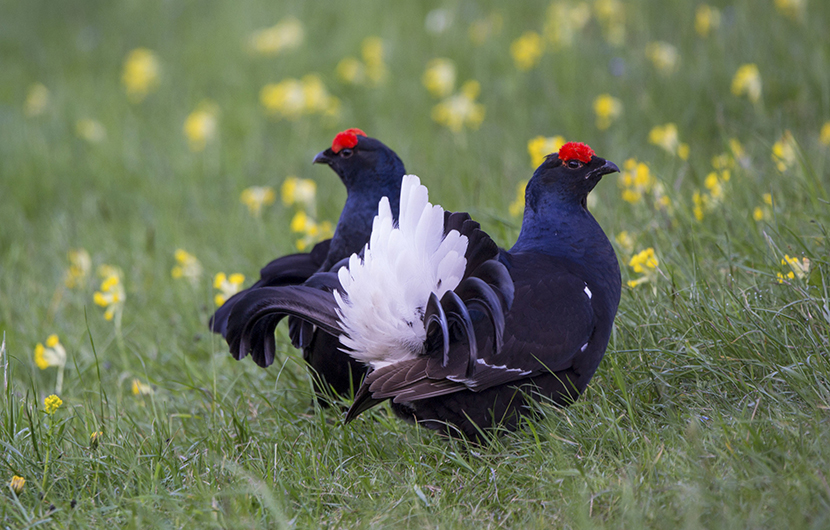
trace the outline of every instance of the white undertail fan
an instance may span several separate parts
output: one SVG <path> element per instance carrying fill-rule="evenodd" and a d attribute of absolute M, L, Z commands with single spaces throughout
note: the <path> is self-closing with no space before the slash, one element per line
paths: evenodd
<path fill-rule="evenodd" d="M 450 213 L 428 202 L 428 191 L 416 175 L 403 177 L 398 224 L 394 222 L 388 198 L 381 199 L 369 242 L 360 255 L 354 253 L 337 273 L 318 273 L 303 286 L 269 287 L 253 290 L 237 303 L 229 319 L 227 340 L 235 357 L 249 353 L 274 357 L 274 328 L 285 315 L 296 316 L 340 338 L 343 349 L 351 356 L 377 370 L 414 361 L 426 362 L 429 375 L 445 374 L 460 380 L 470 377 L 476 368 L 479 353 L 497 354 L 501 347 L 505 313 L 513 301 L 513 283 L 499 256 L 499 248 L 467 213 Z"/>

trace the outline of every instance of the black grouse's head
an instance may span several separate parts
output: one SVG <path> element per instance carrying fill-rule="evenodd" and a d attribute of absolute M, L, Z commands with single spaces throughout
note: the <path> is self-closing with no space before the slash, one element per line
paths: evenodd
<path fill-rule="evenodd" d="M 328 164 L 339 176 L 349 191 L 365 189 L 400 189 L 401 180 L 405 172 L 404 166 L 397 154 L 377 139 L 368 137 L 361 129 L 351 128 L 337 134 L 334 139 L 331 147 L 317 154 L 312 162 Z"/>
<path fill-rule="evenodd" d="M 537 200 L 544 198 L 550 200 L 566 202 L 579 202 L 584 207 L 589 193 L 606 174 L 619 172 L 619 168 L 613 163 L 595 155 L 593 150 L 584 143 L 570 142 L 562 146 L 558 153 L 548 155 L 545 160 L 536 170 L 533 177 L 527 186 L 526 198 L 528 206 L 533 208 Z"/>

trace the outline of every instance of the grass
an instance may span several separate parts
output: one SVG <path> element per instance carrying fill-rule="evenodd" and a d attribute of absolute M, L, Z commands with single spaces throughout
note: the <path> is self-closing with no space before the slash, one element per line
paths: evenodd
<path fill-rule="evenodd" d="M 5 486 L 0 494 L 0 517 L 5 528 L 298 527 L 826 528 L 830 523 L 830 270 L 828 266 L 828 147 L 819 141 L 820 126 L 830 119 L 830 49 L 824 29 L 830 6 L 812 1 L 801 19 L 789 19 L 768 2 L 718 2 L 722 24 L 703 40 L 693 28 L 694 6 L 684 2 L 626 1 L 626 45 L 611 47 L 595 17 L 576 36 L 572 47 L 547 51 L 531 71 L 519 72 L 509 56 L 510 43 L 527 30 L 541 31 L 546 2 L 515 6 L 457 1 L 395 7 L 369 0 L 344 5 L 304 2 L 14 2 L 0 0 L 0 332 L 4 333 L 7 382 L 0 399 L 0 484 L 20 475 L 28 482 L 18 497 Z M 308 162 L 340 130 L 356 125 L 393 147 L 445 208 L 469 210 L 506 247 L 518 234 L 519 220 L 506 213 L 520 182 L 531 175 L 526 142 L 539 134 L 588 142 L 600 155 L 621 164 L 630 156 L 646 163 L 673 203 L 669 210 L 621 200 L 621 187 L 610 176 L 597 188 L 593 211 L 609 236 L 628 230 L 634 246 L 618 248 L 625 281 L 639 277 L 626 263 L 638 251 L 653 247 L 660 263 L 647 283 L 625 289 L 608 353 L 584 397 L 566 411 L 540 405 L 545 416 L 480 447 L 449 440 L 398 421 L 383 407 L 346 426 L 338 413 L 313 407 L 311 384 L 283 329 L 279 331 L 281 357 L 268 371 L 233 359 L 204 325 L 213 308 L 212 273 L 242 271 L 250 280 L 268 259 L 292 251 L 295 237 L 284 230 L 294 210 L 277 204 L 255 220 L 237 198 L 248 185 L 279 185 L 288 174 L 316 180 L 319 219 L 335 221 L 345 193 L 333 174 Z M 487 114 L 480 129 L 454 134 L 430 120 L 433 99 L 420 83 L 425 64 L 433 57 L 450 57 L 458 66 L 459 80 L 478 79 Z M 261 86 L 314 71 L 343 103 L 338 121 L 312 116 L 295 121 L 268 119 L 258 101 Z M 126 297 L 120 334 L 91 300 L 100 280 L 92 276 L 81 289 L 64 288 L 68 250 L 87 248 L 95 266 L 108 262 L 123 269 Z M 344 84 L 333 73 L 340 58 L 359 55 L 361 41 L 370 34 L 384 38 L 389 78 L 377 89 Z M 135 47 L 151 48 L 162 64 L 159 88 L 139 104 L 129 102 L 120 81 L 124 57 Z M 244 44 L 250 32 L 275 23 L 290 14 L 304 22 L 307 38 L 301 48 L 272 57 L 251 55 Z M 729 150 L 728 139 L 737 138 L 747 152 L 716 200 L 696 220 L 692 195 L 705 188 L 712 157 Z M 191 152 L 181 129 L 186 116 L 206 97 L 221 108 L 218 133 L 203 152 Z M 42 400 L 55 391 L 57 368 L 37 369 L 31 351 L 56 332 L 68 353 L 59 411 L 45 415 Z M 744 63 L 758 64 L 764 91 L 757 105 L 729 92 L 733 74 Z M 692 154 L 685 161 L 647 142 L 652 127 L 673 121 Z M 677 72 L 662 76 L 644 56 L 645 46 L 658 39 L 677 46 L 681 59 Z M 621 100 L 625 112 L 605 132 L 597 129 L 591 103 L 606 91 Z M 206 273 L 196 285 L 170 277 L 177 247 L 199 258 Z M 502 15 L 503 29 L 476 48 L 467 37 L 468 24 L 495 11 Z M 797 141 L 796 156 L 783 173 L 775 169 L 770 149 L 787 129 Z M 49 103 L 41 115 L 26 116 L 23 101 L 36 81 L 50 89 Z M 75 134 L 75 121 L 89 117 L 106 126 L 106 139 L 89 144 Z M 810 274 L 778 282 L 784 255 L 810 258 Z M 435 35 L 422 29 L 428 10 L 440 7 L 453 16 L 449 30 Z M 133 395 L 133 378 L 152 386 L 152 395 Z"/>

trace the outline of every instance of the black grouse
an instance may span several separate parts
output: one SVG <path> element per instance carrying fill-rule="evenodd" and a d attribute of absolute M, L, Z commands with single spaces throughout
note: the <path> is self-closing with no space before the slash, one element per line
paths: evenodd
<path fill-rule="evenodd" d="M 567 406 L 584 391 L 606 351 L 620 297 L 621 283 L 618 262 L 612 246 L 585 204 L 589 193 L 605 174 L 619 171 L 615 164 L 598 157 L 584 144 L 568 143 L 539 166 L 527 187 L 525 213 L 519 239 L 509 251 L 500 250 L 466 214 L 447 214 L 436 228 L 435 208 L 426 203 L 426 190 L 420 193 L 406 176 L 402 189 L 399 225 L 396 229 L 387 202 L 382 200 L 369 245 L 361 258 L 354 254 L 324 290 L 305 287 L 271 288 L 243 298 L 231 314 L 228 337 L 232 351 L 243 351 L 256 342 L 260 327 L 278 314 L 299 315 L 333 334 L 340 333 L 345 351 L 371 367 L 347 415 L 347 421 L 388 398 L 397 415 L 449 435 L 461 433 L 473 439 L 492 426 L 514 429 L 527 408 L 526 396 Z"/>
<path fill-rule="evenodd" d="M 313 163 L 329 165 L 341 179 L 347 190 L 347 198 L 332 238 L 319 243 L 308 253 L 292 254 L 275 259 L 261 269 L 259 280 L 250 287 L 229 298 L 211 317 L 209 324 L 211 330 L 226 337 L 229 316 L 239 300 L 248 294 L 264 287 L 299 285 L 308 281 L 315 273 L 329 271 L 337 263 L 362 249 L 369 239 L 373 219 L 380 199 L 385 196 L 393 198 L 391 205 L 393 215 L 397 218 L 401 181 L 405 171 L 403 163 L 396 153 L 378 140 L 369 137 L 360 129 L 352 128 L 337 134 L 330 147 L 314 156 Z M 318 330 L 310 324 L 291 317 L 289 324 L 292 343 L 303 350 L 303 357 L 313 371 L 315 389 L 323 405 L 329 390 L 341 395 L 351 395 L 358 388 L 366 370 L 365 366 L 340 351 L 337 337 Z M 275 352 L 274 329 L 258 334 L 257 346 L 249 350 L 231 352 L 238 361 L 250 352 L 254 361 L 261 367 L 268 367 L 273 363 Z"/>

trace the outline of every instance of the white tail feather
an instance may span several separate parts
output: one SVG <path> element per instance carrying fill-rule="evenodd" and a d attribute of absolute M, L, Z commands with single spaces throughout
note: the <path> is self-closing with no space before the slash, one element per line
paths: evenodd
<path fill-rule="evenodd" d="M 459 284 L 466 266 L 467 237 L 454 230 L 444 237 L 444 209 L 428 203 L 428 190 L 415 175 L 405 175 L 402 181 L 399 222 L 395 226 L 388 198 L 380 199 L 378 214 L 373 221 L 372 232 L 362 260 L 355 253 L 350 257 L 348 266 L 338 270 L 339 280 L 346 294 L 334 293 L 339 307 L 340 324 L 344 334 L 339 338 L 353 358 L 377 368 L 412 358 L 421 353 L 426 335 L 423 319 L 425 308 L 432 291 L 439 297 Z"/>

